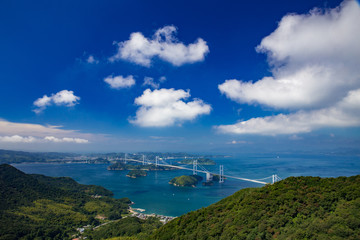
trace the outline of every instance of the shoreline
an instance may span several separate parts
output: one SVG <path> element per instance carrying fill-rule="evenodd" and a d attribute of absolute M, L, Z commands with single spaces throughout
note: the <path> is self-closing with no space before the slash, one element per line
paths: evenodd
<path fill-rule="evenodd" d="M 162 223 L 165 224 L 170 221 L 176 218 L 178 218 L 177 217 L 161 215 L 153 213 L 150 214 L 142 213 L 146 211 L 147 210 L 140 208 L 132 208 L 133 207 L 129 206 L 129 211 L 132 217 L 133 216 L 144 220 L 150 217 L 152 217 L 159 218 Z"/>

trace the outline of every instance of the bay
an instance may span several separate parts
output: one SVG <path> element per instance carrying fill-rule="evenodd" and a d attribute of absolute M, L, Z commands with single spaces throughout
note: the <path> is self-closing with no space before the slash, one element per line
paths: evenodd
<path fill-rule="evenodd" d="M 25 164 L 13 164 L 13 166 L 26 173 L 31 173 L 42 174 L 55 177 L 66 176 L 70 177 L 83 184 L 93 184 L 102 186 L 114 192 L 114 197 L 119 198 L 128 197 L 135 203 L 132 207 L 137 208 L 145 209 L 145 213 L 153 213 L 170 216 L 179 216 L 185 213 L 207 206 L 220 200 L 228 196 L 241 189 L 249 187 L 261 187 L 261 184 L 227 178 L 223 184 L 216 183 L 212 186 L 202 186 L 200 183 L 196 188 L 186 187 L 177 187 L 167 184 L 173 177 L 192 174 L 192 172 L 185 170 L 163 171 L 150 171 L 147 176 L 134 179 L 126 177 L 127 171 L 107 171 L 108 164 L 78 164 L 74 163 L 68 164 L 29 163 Z M 248 155 L 225 158 L 214 158 L 218 165 L 212 166 L 203 166 L 208 170 L 212 172 L 219 172 L 219 164 L 224 165 L 224 169 L 225 175 L 234 176 L 252 179 L 259 179 L 276 174 L 282 178 L 293 176 L 314 176 L 327 177 L 350 176 L 360 174 L 360 160 L 359 156 L 329 156 L 323 155 L 319 156 L 303 155 L 270 156 L 256 155 Z M 205 174 L 198 174 L 205 178 Z"/>

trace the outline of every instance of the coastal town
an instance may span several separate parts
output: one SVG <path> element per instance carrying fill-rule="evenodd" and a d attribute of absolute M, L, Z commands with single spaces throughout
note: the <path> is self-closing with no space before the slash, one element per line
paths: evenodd
<path fill-rule="evenodd" d="M 146 210 L 145 209 L 137 208 L 131 208 L 130 206 L 130 210 L 131 216 L 139 218 L 144 220 L 149 218 L 152 217 L 159 218 L 160 221 L 164 224 L 165 224 L 172 220 L 176 218 L 176 217 L 160 215 L 154 213 L 150 214 L 148 214 L 142 213 Z"/>

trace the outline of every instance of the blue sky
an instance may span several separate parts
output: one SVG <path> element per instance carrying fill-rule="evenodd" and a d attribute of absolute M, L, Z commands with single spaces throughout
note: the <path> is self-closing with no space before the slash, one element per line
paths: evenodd
<path fill-rule="evenodd" d="M 0 102 L 0 148 L 37 151 L 176 151 L 229 153 L 256 152 L 354 152 L 360 147 L 360 73 L 358 66 L 360 59 L 360 7 L 357 1 L 253 1 L 17 1 L 0 1 Z"/>

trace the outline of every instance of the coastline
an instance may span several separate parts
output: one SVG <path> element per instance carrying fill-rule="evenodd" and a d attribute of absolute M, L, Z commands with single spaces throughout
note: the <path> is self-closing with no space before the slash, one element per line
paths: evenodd
<path fill-rule="evenodd" d="M 243 188 L 254 187 L 259 187 L 254 183 L 250 183 L 236 180 L 228 181 L 224 184 L 219 184 L 216 182 L 210 187 L 199 185 L 195 188 L 189 187 L 176 187 L 168 184 L 169 180 L 182 174 L 189 174 L 189 172 L 181 170 L 177 172 L 168 171 L 160 172 L 150 172 L 146 178 L 132 179 L 125 176 L 127 172 L 113 171 L 106 171 L 107 164 L 100 165 L 80 163 L 61 164 L 46 162 L 48 163 L 18 163 L 10 164 L 16 166 L 20 170 L 32 174 L 41 174 L 54 177 L 67 176 L 77 180 L 79 183 L 99 185 L 111 190 L 114 194 L 114 198 L 120 198 L 127 197 L 137 203 L 131 207 L 147 209 L 144 213 L 150 214 L 154 213 L 166 216 L 180 216 L 188 212 L 197 210 L 217 202 Z M 279 175 L 283 178 L 302 175 L 307 176 L 332 177 L 341 176 L 350 176 L 359 174 L 360 166 L 359 156 L 301 156 L 297 155 L 293 156 L 280 156 L 280 160 L 271 156 L 267 157 L 250 155 L 245 154 L 238 158 L 214 159 L 225 166 L 225 174 L 259 178 L 273 173 L 273 170 L 268 168 L 269 161 L 278 171 Z M 209 166 L 208 170 L 218 172 L 218 166 Z M 319 168 L 310 167 L 315 163 Z"/>
<path fill-rule="evenodd" d="M 142 213 L 146 211 L 145 209 L 139 208 L 132 208 L 130 205 L 129 209 L 129 213 L 130 211 L 131 216 L 139 218 L 144 220 L 151 217 L 159 218 L 162 223 L 165 224 L 174 219 L 178 217 L 169 216 L 161 215 L 159 215 L 154 213 L 148 214 Z"/>

